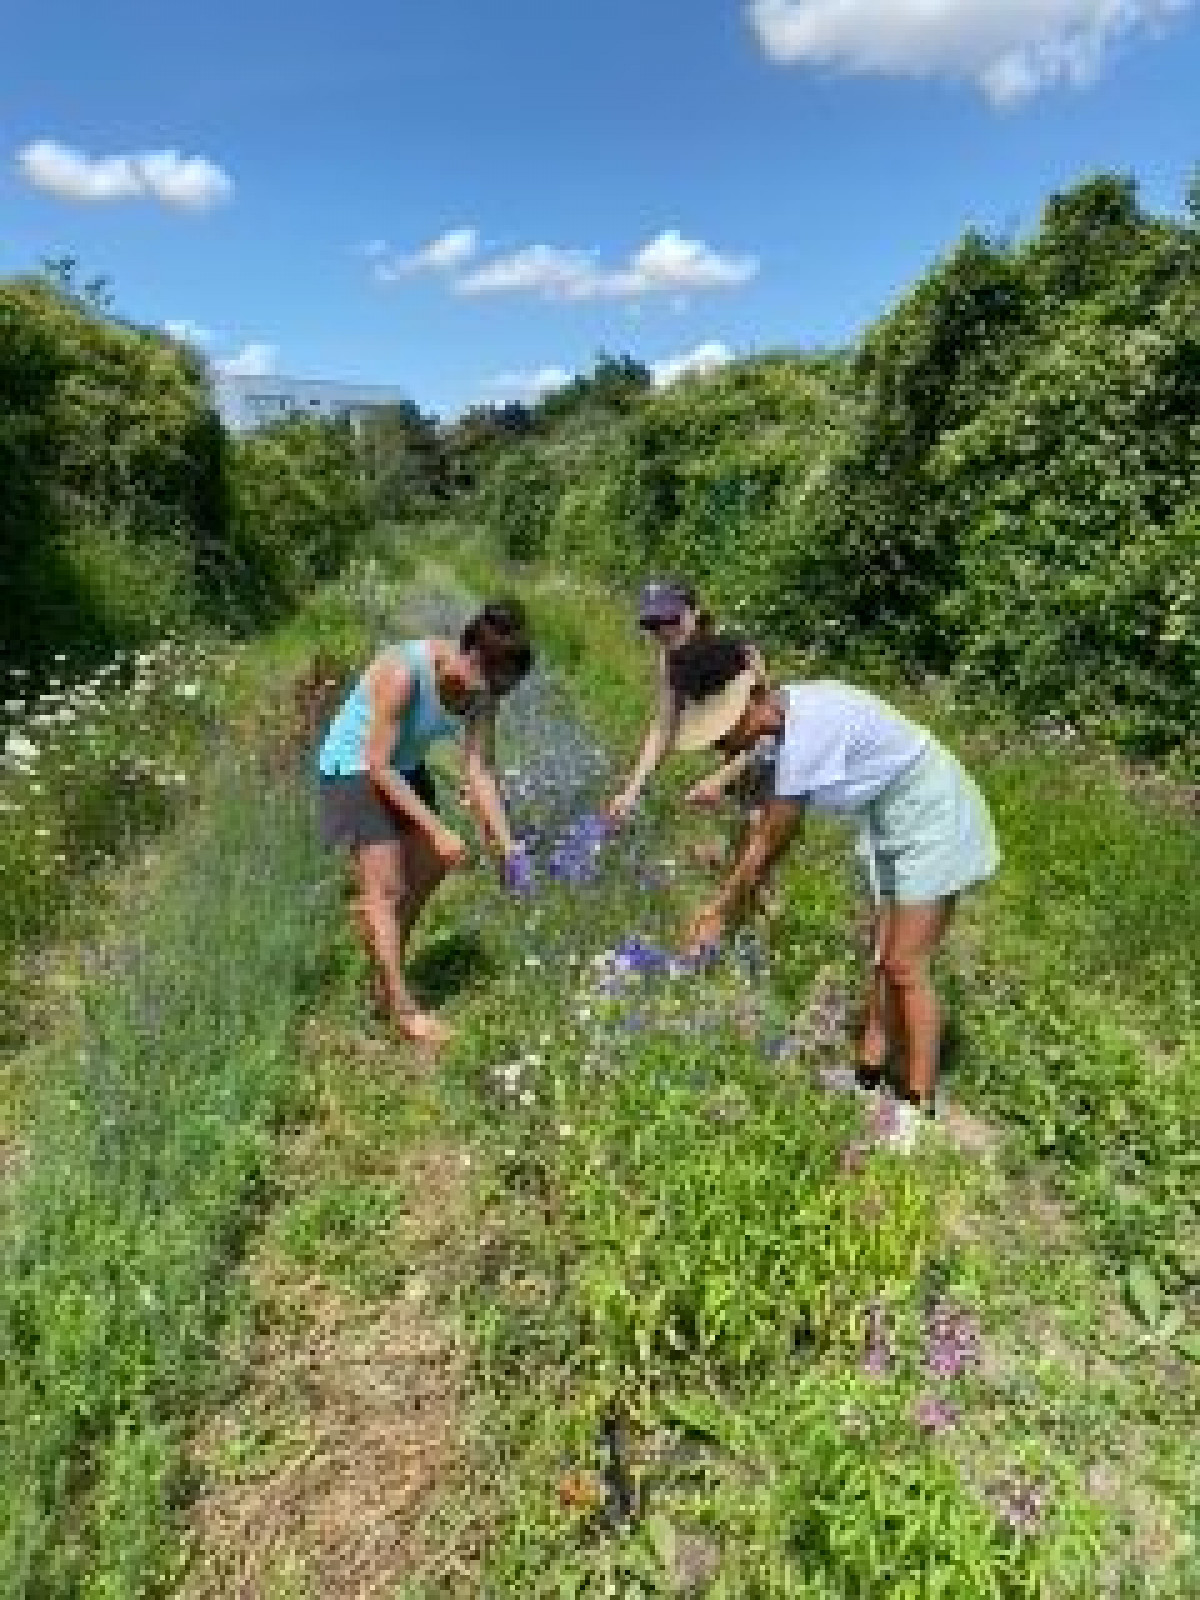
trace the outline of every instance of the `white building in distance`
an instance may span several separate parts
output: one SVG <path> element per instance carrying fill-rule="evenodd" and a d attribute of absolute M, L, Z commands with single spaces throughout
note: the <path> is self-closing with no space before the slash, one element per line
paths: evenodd
<path fill-rule="evenodd" d="M 224 424 L 233 432 L 244 432 L 292 417 L 303 416 L 328 420 L 343 419 L 358 423 L 375 411 L 408 403 L 410 397 L 401 389 L 385 385 L 350 384 L 334 380 L 288 378 L 276 374 L 259 376 L 218 374 L 214 383 L 215 398 Z"/>

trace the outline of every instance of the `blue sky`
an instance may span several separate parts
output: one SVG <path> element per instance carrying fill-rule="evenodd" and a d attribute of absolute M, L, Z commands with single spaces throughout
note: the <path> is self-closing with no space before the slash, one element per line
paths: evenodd
<path fill-rule="evenodd" d="M 606 0 L 373 0 L 167 6 L 160 0 L 109 0 L 66 21 L 60 8 L 23 3 L 6 21 L 0 72 L 0 274 L 66 253 L 114 281 L 120 311 L 145 323 L 189 325 L 212 359 L 304 376 L 396 383 L 438 413 L 535 389 L 591 364 L 598 350 L 630 351 L 668 377 L 680 362 L 850 340 L 968 227 L 1030 229 L 1047 194 L 1101 168 L 1134 174 L 1149 209 L 1176 214 L 1200 158 L 1200 0 Z"/>

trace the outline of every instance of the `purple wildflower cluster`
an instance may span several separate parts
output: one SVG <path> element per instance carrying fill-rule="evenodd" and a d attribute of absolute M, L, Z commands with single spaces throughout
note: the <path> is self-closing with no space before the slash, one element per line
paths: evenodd
<path fill-rule="evenodd" d="M 946 1431 L 954 1427 L 958 1420 L 959 1413 L 954 1404 L 945 1397 L 931 1391 L 924 1391 L 916 1400 L 913 1413 L 914 1419 L 924 1431 L 934 1434 Z"/>
<path fill-rule="evenodd" d="M 547 860 L 547 874 L 553 880 L 575 885 L 588 884 L 598 876 L 601 856 L 612 832 L 611 822 L 603 815 L 591 813 L 583 816 L 570 823 L 565 832 L 552 843 Z"/>
<path fill-rule="evenodd" d="M 940 1379 L 954 1379 L 979 1365 L 981 1345 L 979 1320 L 973 1313 L 944 1301 L 937 1301 L 926 1318 L 925 1368 L 930 1376 Z"/>
<path fill-rule="evenodd" d="M 1041 1526 L 1048 1499 L 1045 1488 L 1020 1474 L 1013 1474 L 1002 1479 L 992 1488 L 991 1501 L 999 1517 L 1018 1535 L 1027 1537 L 1036 1534 Z"/>
<path fill-rule="evenodd" d="M 935 1303 L 926 1320 L 925 1335 L 924 1368 L 927 1375 L 936 1380 L 954 1380 L 978 1365 L 980 1353 L 980 1331 L 978 1319 L 974 1314 L 943 1300 Z M 874 1302 L 866 1308 L 866 1328 L 863 1370 L 874 1377 L 885 1377 L 893 1370 L 895 1355 L 885 1314 L 879 1302 Z M 912 1418 L 924 1432 L 935 1434 L 954 1428 L 959 1419 L 959 1408 L 945 1393 L 928 1387 L 915 1398 Z"/>
<path fill-rule="evenodd" d="M 505 864 L 505 885 L 510 892 L 520 895 L 529 895 L 535 892 L 535 882 L 534 865 L 527 846 L 523 842 Z"/>

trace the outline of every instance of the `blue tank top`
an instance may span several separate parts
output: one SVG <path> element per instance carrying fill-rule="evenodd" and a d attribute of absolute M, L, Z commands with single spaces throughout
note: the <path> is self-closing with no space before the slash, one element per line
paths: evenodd
<path fill-rule="evenodd" d="M 445 710 L 437 694 L 431 646 L 428 640 L 414 640 L 387 649 L 368 667 L 334 717 L 323 740 L 318 757 L 318 772 L 325 777 L 361 774 L 367 772 L 366 747 L 371 718 L 369 683 L 373 669 L 383 660 L 400 660 L 412 674 L 415 692 L 406 714 L 397 729 L 388 764 L 399 773 L 410 774 L 423 764 L 429 745 L 436 739 L 459 732 L 463 720 Z"/>

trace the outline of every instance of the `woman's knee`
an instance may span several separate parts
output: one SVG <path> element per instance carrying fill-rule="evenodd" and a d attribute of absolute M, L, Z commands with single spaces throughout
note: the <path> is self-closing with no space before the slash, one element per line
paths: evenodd
<path fill-rule="evenodd" d="M 929 962 L 925 956 L 904 951 L 885 951 L 879 964 L 884 977 L 891 987 L 898 990 L 915 989 L 925 986 L 930 982 Z"/>
<path fill-rule="evenodd" d="M 358 868 L 358 894 L 361 903 L 380 908 L 394 905 L 403 887 L 403 881 L 399 863 L 393 850 L 383 851 L 372 849 L 364 849 L 359 853 Z"/>

